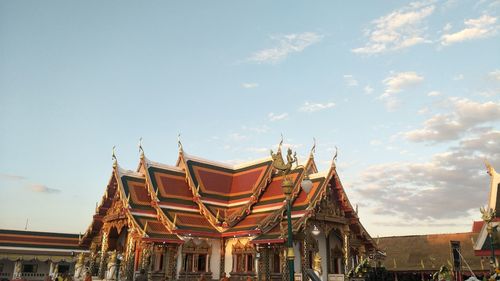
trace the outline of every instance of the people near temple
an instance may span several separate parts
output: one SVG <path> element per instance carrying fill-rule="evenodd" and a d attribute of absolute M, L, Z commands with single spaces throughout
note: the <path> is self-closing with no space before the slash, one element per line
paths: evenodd
<path fill-rule="evenodd" d="M 84 281 L 92 281 L 92 276 L 90 271 L 86 271 Z"/>
<path fill-rule="evenodd" d="M 137 276 L 135 280 L 138 281 L 147 281 L 147 277 L 145 273 L 145 269 L 141 269 L 138 276 Z"/>
<path fill-rule="evenodd" d="M 222 274 L 222 275 L 220 279 L 220 281 L 229 281 L 229 279 L 226 274 L 225 272 L 223 273 Z"/>

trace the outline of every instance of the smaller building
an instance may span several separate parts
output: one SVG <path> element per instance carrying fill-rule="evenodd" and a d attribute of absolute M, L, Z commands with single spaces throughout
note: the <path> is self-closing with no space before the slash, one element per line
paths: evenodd
<path fill-rule="evenodd" d="M 475 256 L 473 246 L 479 233 L 470 232 L 462 233 L 422 235 L 399 236 L 379 238 L 378 247 L 387 254 L 383 264 L 388 271 L 392 273 L 393 280 L 403 281 L 410 280 L 432 280 L 432 275 L 439 270 L 441 266 L 445 266 L 451 270 L 455 269 L 462 276 L 462 280 L 466 279 L 465 276 L 471 276 L 471 271 L 478 276 L 482 276 L 489 272 L 489 259 Z"/>
<path fill-rule="evenodd" d="M 73 234 L 11 230 L 0 229 L 0 280 L 9 279 L 7 280 L 21 279 L 33 281 L 38 280 L 43 280 L 49 275 L 53 276 L 58 273 L 68 273 L 73 274 L 77 255 L 85 251 L 79 245 L 79 234 Z"/>

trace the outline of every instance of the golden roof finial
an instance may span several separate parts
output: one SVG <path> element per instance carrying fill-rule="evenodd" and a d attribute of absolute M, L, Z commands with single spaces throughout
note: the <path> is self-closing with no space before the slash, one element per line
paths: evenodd
<path fill-rule="evenodd" d="M 175 226 L 176 226 L 177 216 L 177 212 L 174 217 L 173 224 Z"/>
<path fill-rule="evenodd" d="M 310 157 L 313 157 L 314 152 L 315 154 L 316 144 L 316 140 L 313 136 L 313 145 L 310 152 Z"/>
<path fill-rule="evenodd" d="M 129 191 L 127 198 L 127 202 L 130 202 L 130 193 Z"/>
<path fill-rule="evenodd" d="M 335 167 L 336 165 L 336 163 L 338 155 L 338 148 L 339 147 L 335 146 L 335 152 L 334 156 L 332 160 L 332 166 Z"/>
<path fill-rule="evenodd" d="M 487 173 L 491 176 L 493 176 L 495 171 L 494 169 L 491 165 L 487 159 L 484 159 L 485 164 L 487 171 Z"/>
<path fill-rule="evenodd" d="M 183 147 L 181 141 L 181 134 L 179 133 L 177 137 L 179 152 L 183 152 Z"/>
<path fill-rule="evenodd" d="M 117 159 L 115 151 L 116 146 L 114 145 L 112 148 L 112 153 L 113 167 L 116 167 L 117 165 Z"/>
<path fill-rule="evenodd" d="M 281 139 L 278 146 L 278 152 L 281 152 L 284 139 L 283 140 L 283 135 L 281 132 Z"/>
<path fill-rule="evenodd" d="M 220 218 L 220 212 L 219 214 L 220 210 L 218 209 L 217 208 L 216 219 L 218 222 Z"/>
<path fill-rule="evenodd" d="M 138 145 L 141 159 L 144 158 L 144 151 L 142 146 L 142 142 L 143 138 L 141 137 L 140 137 Z"/>
<path fill-rule="evenodd" d="M 146 225 L 145 223 L 143 231 L 146 235 L 146 233 L 148 226 L 148 221 L 146 221 Z"/>
<path fill-rule="evenodd" d="M 159 187 L 158 187 L 155 192 L 156 196 L 157 197 L 158 197 L 159 189 Z"/>
<path fill-rule="evenodd" d="M 196 194 L 199 195 L 200 186 L 199 182 L 196 188 Z"/>

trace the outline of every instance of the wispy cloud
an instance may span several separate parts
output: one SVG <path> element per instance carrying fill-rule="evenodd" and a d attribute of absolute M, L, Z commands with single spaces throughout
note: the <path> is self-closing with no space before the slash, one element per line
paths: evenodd
<path fill-rule="evenodd" d="M 319 42 L 323 39 L 323 35 L 313 32 L 306 32 L 302 33 L 296 33 L 270 37 L 275 41 L 277 41 L 277 46 L 271 48 L 265 49 L 258 51 L 248 58 L 247 60 L 251 62 L 259 63 L 269 63 L 274 64 L 279 62 L 283 60 L 293 53 L 298 53 L 304 51 L 308 47 Z"/>
<path fill-rule="evenodd" d="M 24 180 L 27 178 L 22 176 L 17 175 L 7 174 L 0 173 L 0 178 L 1 180 L 18 181 Z"/>
<path fill-rule="evenodd" d="M 493 71 L 489 73 L 488 72 L 488 77 L 493 80 L 500 81 L 500 69 L 498 69 Z"/>
<path fill-rule="evenodd" d="M 358 86 L 358 81 L 352 76 L 354 75 L 348 74 L 344 75 L 343 76 L 344 80 L 349 87 L 353 87 Z"/>
<path fill-rule="evenodd" d="M 436 7 L 432 5 L 433 1 L 425 2 L 414 2 L 405 7 L 394 11 L 371 22 L 376 27 L 365 30 L 365 36 L 368 37 L 368 41 L 364 47 L 356 48 L 350 51 L 361 54 L 374 54 L 406 48 L 419 44 L 425 43 L 430 41 L 426 39 L 424 34 L 425 28 L 422 23 L 425 19 L 433 13 Z"/>
<path fill-rule="evenodd" d="M 372 93 L 374 89 L 369 85 L 366 85 L 364 88 L 364 93 L 366 94 L 370 94 Z"/>
<path fill-rule="evenodd" d="M 464 79 L 464 75 L 462 74 L 457 74 L 459 75 L 455 75 L 452 79 L 455 81 L 459 81 Z"/>
<path fill-rule="evenodd" d="M 60 189 L 50 188 L 45 185 L 39 184 L 31 184 L 27 185 L 27 187 L 29 190 L 37 193 L 45 193 L 49 194 L 62 192 L 61 191 Z"/>
<path fill-rule="evenodd" d="M 228 135 L 229 139 L 235 141 L 241 141 L 247 139 L 247 136 L 243 135 L 239 133 L 232 133 Z"/>
<path fill-rule="evenodd" d="M 447 101 L 451 106 L 451 113 L 435 115 L 424 122 L 422 128 L 403 133 L 403 136 L 407 139 L 414 142 L 427 142 L 434 143 L 460 139 L 458 138 L 480 125 L 500 120 L 500 102 L 489 102 L 481 103 L 463 98 L 451 98 Z"/>
<path fill-rule="evenodd" d="M 266 125 L 261 125 L 263 126 L 242 126 L 242 128 L 243 130 L 259 134 L 268 132 L 270 129 L 270 127 Z"/>
<path fill-rule="evenodd" d="M 246 89 L 249 89 L 256 88 L 260 85 L 257 83 L 242 83 L 241 86 Z"/>
<path fill-rule="evenodd" d="M 322 103 L 313 103 L 305 102 L 304 105 L 299 108 L 299 111 L 306 112 L 314 112 L 331 108 L 335 106 L 335 104 L 334 102 Z"/>
<path fill-rule="evenodd" d="M 284 120 L 288 119 L 288 113 L 286 113 L 276 114 L 272 112 L 268 114 L 268 117 L 270 121 L 275 121 Z"/>
<path fill-rule="evenodd" d="M 432 97 L 440 96 L 441 94 L 441 92 L 437 91 L 432 91 L 428 93 L 427 96 Z"/>
<path fill-rule="evenodd" d="M 499 26 L 495 25 L 497 18 L 492 16 L 487 15 L 483 15 L 476 19 L 469 19 L 464 21 L 465 28 L 455 33 L 443 34 L 441 38 L 441 44 L 445 46 L 464 41 L 476 39 L 489 37 L 497 34 L 498 27 Z"/>
<path fill-rule="evenodd" d="M 404 90 L 404 89 L 417 84 L 423 81 L 424 77 L 419 75 L 414 72 L 402 72 L 398 73 L 395 73 L 390 76 L 386 78 L 382 81 L 386 88 L 383 94 L 378 97 L 385 102 L 386 106 L 389 110 L 395 109 L 399 104 L 399 99 L 395 96 L 400 92 Z"/>

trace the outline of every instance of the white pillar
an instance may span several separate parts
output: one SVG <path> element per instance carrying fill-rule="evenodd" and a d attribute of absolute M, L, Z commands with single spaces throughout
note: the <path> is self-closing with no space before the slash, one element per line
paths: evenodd
<path fill-rule="evenodd" d="M 321 280 L 326 281 L 327 279 L 327 255 L 326 240 L 325 236 L 323 232 L 321 232 L 317 237 L 319 252 L 319 253 L 321 257 L 321 265 L 322 269 Z"/>
<path fill-rule="evenodd" d="M 295 243 L 293 244 L 294 256 L 295 254 L 294 261 L 294 267 L 295 273 L 301 273 L 302 271 L 302 267 L 301 260 L 302 258 L 300 248 L 300 243 Z"/>
<path fill-rule="evenodd" d="M 21 260 L 17 260 L 16 262 L 15 260 L 14 267 L 13 275 L 12 279 L 21 279 L 22 269 L 22 262 Z"/>

